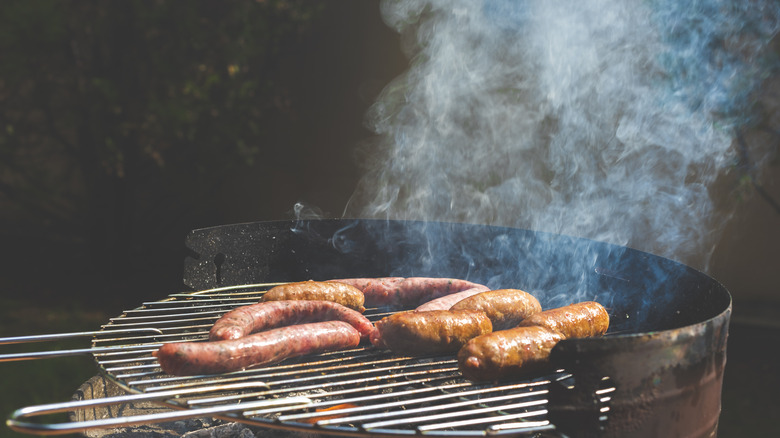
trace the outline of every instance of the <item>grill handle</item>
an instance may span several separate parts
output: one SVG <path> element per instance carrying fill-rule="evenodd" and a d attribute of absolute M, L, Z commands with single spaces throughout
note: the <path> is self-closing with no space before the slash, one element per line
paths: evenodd
<path fill-rule="evenodd" d="M 26 420 L 30 417 L 54 414 L 95 407 L 147 401 L 159 402 L 188 395 L 262 387 L 268 389 L 264 382 L 246 382 L 187 389 L 183 389 L 91 399 L 40 405 L 21 408 L 13 412 L 5 424 L 16 432 L 41 435 L 57 435 L 79 433 L 89 430 L 133 426 L 202 417 L 231 416 L 230 421 L 239 421 L 241 415 L 262 409 L 274 409 L 279 407 L 300 405 L 304 407 L 312 404 L 311 399 L 304 397 L 291 397 L 276 399 L 267 399 L 201 408 L 183 408 L 168 412 L 61 423 L 38 423 Z"/>
<path fill-rule="evenodd" d="M 123 335 L 136 333 L 155 334 L 164 334 L 161 330 L 154 328 L 129 328 L 118 330 L 105 330 L 50 334 L 10 337 L 4 337 L 0 338 L 0 345 L 17 344 L 21 344 L 61 340 L 82 337 L 90 337 L 98 335 L 114 334 Z M 128 351 L 128 346 L 114 347 L 99 347 L 53 351 L 47 351 L 0 354 L 0 362 L 5 362 L 73 356 L 85 354 L 110 353 L 116 351 Z M 140 344 L 135 348 L 142 349 L 158 349 L 162 344 L 157 344 Z"/>

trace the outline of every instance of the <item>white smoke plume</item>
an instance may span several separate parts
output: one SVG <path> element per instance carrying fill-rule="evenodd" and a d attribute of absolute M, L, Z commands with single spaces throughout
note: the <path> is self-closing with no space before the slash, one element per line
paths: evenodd
<path fill-rule="evenodd" d="M 398 0 L 381 3 L 385 22 L 399 31 L 411 68 L 385 88 L 368 114 L 368 123 L 381 139 L 366 150 L 365 174 L 344 215 L 352 217 L 451 221 L 520 227 L 589 238 L 648 251 L 704 268 L 727 214 L 716 210 L 710 190 L 717 178 L 733 166 L 735 129 L 750 123 L 750 97 L 771 66 L 761 56 L 778 29 L 779 2 L 728 0 L 681 2 L 673 0 L 627 1 Z"/>

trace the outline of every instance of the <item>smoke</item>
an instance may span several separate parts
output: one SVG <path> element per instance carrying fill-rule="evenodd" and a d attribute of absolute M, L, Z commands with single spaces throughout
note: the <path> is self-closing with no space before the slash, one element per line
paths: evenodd
<path fill-rule="evenodd" d="M 518 227 L 582 237 L 637 248 L 704 268 L 728 213 L 716 210 L 711 188 L 718 178 L 734 166 L 734 130 L 751 123 L 751 96 L 772 67 L 762 57 L 779 24 L 780 6 L 777 2 L 726 0 L 680 2 L 675 0 L 611 1 L 550 1 L 400 0 L 381 3 L 384 21 L 399 32 L 411 69 L 388 85 L 367 114 L 367 122 L 380 138 L 368 148 L 363 177 L 344 214 L 351 217 L 452 221 Z"/>

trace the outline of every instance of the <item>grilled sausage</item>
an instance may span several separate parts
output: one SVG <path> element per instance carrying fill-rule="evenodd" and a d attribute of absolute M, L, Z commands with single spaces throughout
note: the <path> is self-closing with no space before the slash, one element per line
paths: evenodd
<path fill-rule="evenodd" d="M 376 329 L 372 335 L 371 343 L 380 348 L 387 348 L 396 353 L 410 355 L 420 355 L 456 352 L 471 338 L 490 332 L 492 328 L 490 321 L 483 312 L 468 310 L 455 311 L 443 310 L 425 311 L 427 312 L 409 311 L 396 313 L 376 322 Z"/>
<path fill-rule="evenodd" d="M 483 292 L 490 291 L 488 287 L 481 285 L 477 285 L 477 286 L 466 290 L 441 297 L 427 302 L 417 307 L 415 310 L 419 311 L 440 310 L 449 310 L 455 304 L 467 298 Z"/>
<path fill-rule="evenodd" d="M 582 302 L 533 314 L 521 321 L 518 327 L 507 330 L 496 331 L 490 334 L 477 337 L 468 342 L 458 353 L 459 368 L 464 377 L 474 380 L 497 380 L 505 377 L 516 376 L 539 370 L 547 365 L 552 348 L 561 340 L 569 338 L 586 337 L 601 335 L 606 332 L 609 324 L 609 317 L 606 311 L 600 304 L 593 302 Z"/>
<path fill-rule="evenodd" d="M 373 324 L 361 313 L 331 301 L 295 300 L 261 302 L 236 308 L 224 314 L 212 327 L 209 334 L 209 340 L 214 341 L 240 338 L 250 334 L 274 328 L 304 323 L 336 320 L 340 320 L 348 323 L 358 330 L 362 338 L 367 339 L 374 330 Z"/>
<path fill-rule="evenodd" d="M 601 335 L 607 332 L 609 324 L 609 316 L 606 310 L 601 304 L 591 301 L 587 301 L 548 310 L 534 314 L 523 320 L 519 326 L 540 326 L 562 334 L 566 338 L 577 338 Z"/>
<path fill-rule="evenodd" d="M 296 300 L 318 300 L 331 301 L 361 312 L 365 311 L 364 304 L 364 296 L 363 292 L 353 286 L 347 284 L 335 282 L 301 281 L 303 282 L 287 283 L 272 288 L 263 295 L 263 301 Z"/>
<path fill-rule="evenodd" d="M 482 292 L 466 298 L 454 304 L 449 310 L 461 310 L 468 309 L 482 311 L 490 318 L 494 331 L 505 330 L 516 326 L 524 319 L 542 310 L 540 303 L 533 295 L 518 289 L 501 289 L 486 292 Z"/>
<path fill-rule="evenodd" d="M 531 372 L 537 371 L 547 366 L 552 348 L 563 338 L 562 334 L 537 326 L 528 326 L 493 332 L 471 339 L 458 353 L 458 363 L 460 372 L 465 378 L 475 381 L 499 380 L 506 377 L 522 375 Z"/>
<path fill-rule="evenodd" d="M 326 321 L 278 328 L 246 336 L 240 339 L 211 342 L 181 342 L 164 344 L 154 353 L 164 371 L 169 374 L 178 376 L 222 373 L 241 370 L 249 367 L 273 364 L 288 358 L 339 350 L 357 346 L 360 342 L 360 333 L 351 325 L 342 321 Z"/>
<path fill-rule="evenodd" d="M 419 277 L 385 277 L 383 278 L 358 278 L 334 279 L 329 281 L 349 284 L 356 287 L 362 291 L 365 297 L 365 305 L 372 307 L 389 307 L 397 309 L 410 309 L 437 298 L 477 287 L 483 287 L 485 291 L 489 288 L 475 283 L 459 279 Z"/>
<path fill-rule="evenodd" d="M 328 281 L 343 283 L 351 285 L 362 291 L 365 297 L 365 305 L 372 307 L 380 307 L 384 306 L 399 307 L 401 285 L 406 279 L 403 277 L 382 277 L 378 278 L 354 278 L 334 279 Z"/>

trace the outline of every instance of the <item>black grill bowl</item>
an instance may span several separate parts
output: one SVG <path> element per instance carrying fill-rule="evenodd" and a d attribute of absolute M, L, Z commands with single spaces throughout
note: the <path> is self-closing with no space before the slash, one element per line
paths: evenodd
<path fill-rule="evenodd" d="M 571 436 L 653 436 L 709 437 L 716 436 L 732 297 L 720 283 L 701 272 L 671 260 L 629 248 L 578 238 L 513 228 L 442 222 L 330 219 L 233 224 L 195 230 L 185 240 L 192 255 L 185 260 L 184 283 L 196 290 L 232 285 L 351 277 L 422 276 L 461 278 L 498 288 L 520 288 L 537 296 L 545 309 L 579 301 L 596 300 L 608 308 L 612 324 L 606 337 L 595 339 L 564 340 L 553 350 L 553 361 L 574 375 L 552 388 L 549 408 L 551 421 L 559 431 Z M 607 396 L 600 395 L 599 388 L 609 386 L 616 388 Z M 609 407 L 604 409 L 603 397 L 609 400 Z"/>

